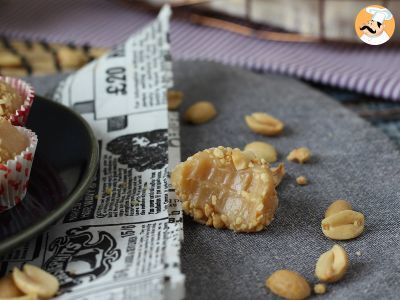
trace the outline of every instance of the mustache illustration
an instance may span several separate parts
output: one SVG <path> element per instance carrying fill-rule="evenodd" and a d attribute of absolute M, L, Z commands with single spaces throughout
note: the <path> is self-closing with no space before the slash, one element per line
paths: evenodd
<path fill-rule="evenodd" d="M 360 30 L 362 30 L 367 29 L 370 33 L 375 34 L 376 32 L 376 30 L 374 30 L 370 27 L 367 25 L 365 25 L 361 27 Z"/>

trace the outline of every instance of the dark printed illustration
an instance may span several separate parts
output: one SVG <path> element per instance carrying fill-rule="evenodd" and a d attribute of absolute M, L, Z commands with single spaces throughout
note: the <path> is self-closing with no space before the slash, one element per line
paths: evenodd
<path fill-rule="evenodd" d="M 168 136 L 168 131 L 165 129 L 161 129 L 148 132 L 136 134 L 131 134 L 118 137 L 107 144 L 107 150 L 114 154 L 120 156 L 118 160 L 119 163 L 128 165 L 130 168 L 134 168 L 141 173 L 147 169 L 159 169 L 163 167 L 167 164 Z"/>
<path fill-rule="evenodd" d="M 73 286 L 92 281 L 99 277 L 103 276 L 110 271 L 113 262 L 117 261 L 121 256 L 121 250 L 117 248 L 117 243 L 114 237 L 107 232 L 103 231 L 92 232 L 88 231 L 88 225 L 80 228 L 74 228 L 67 231 L 65 236 L 55 239 L 49 246 L 49 251 L 53 251 L 53 255 L 44 263 L 44 268 L 58 278 L 60 282 L 60 288 L 62 292 L 69 292 Z"/>

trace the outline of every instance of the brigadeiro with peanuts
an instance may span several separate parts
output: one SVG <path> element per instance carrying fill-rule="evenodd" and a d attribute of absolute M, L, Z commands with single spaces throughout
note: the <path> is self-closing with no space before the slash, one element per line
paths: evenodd
<path fill-rule="evenodd" d="M 0 212 L 3 212 L 13 207 L 23 200 L 26 194 L 34 156 L 38 141 L 36 134 L 30 130 L 23 127 L 15 126 L 10 123 L 10 121 L 4 118 L 0 118 Z"/>
<path fill-rule="evenodd" d="M 25 126 L 33 101 L 34 97 L 34 90 L 30 85 L 23 81 L 17 78 L 8 77 L 4 77 L 0 76 L 0 117 L 4 118 L 10 121 L 13 125 L 20 126 Z"/>

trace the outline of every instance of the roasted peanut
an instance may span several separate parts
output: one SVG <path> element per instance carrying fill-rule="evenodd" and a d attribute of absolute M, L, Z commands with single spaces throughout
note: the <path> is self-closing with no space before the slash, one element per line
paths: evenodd
<path fill-rule="evenodd" d="M 260 112 L 256 112 L 249 115 L 245 117 L 245 121 L 250 129 L 255 132 L 263 135 L 270 136 L 274 136 L 280 134 L 284 128 L 284 124 L 278 119 L 266 113 Z"/>
<path fill-rule="evenodd" d="M 300 176 L 296 178 L 296 181 L 298 185 L 307 185 L 308 183 L 308 181 L 306 177 L 304 176 Z"/>
<path fill-rule="evenodd" d="M 1 299 L 5 298 L 18 297 L 23 295 L 23 293 L 18 289 L 10 275 L 8 275 L 0 279 L 0 297 Z"/>
<path fill-rule="evenodd" d="M 201 101 L 194 104 L 187 109 L 184 115 L 185 122 L 186 121 L 190 123 L 197 124 L 207 123 L 205 122 L 207 122 L 216 116 L 217 112 L 214 106 L 211 102 L 203 101 Z"/>
<path fill-rule="evenodd" d="M 319 284 L 314 285 L 314 293 L 319 295 L 324 294 L 325 294 L 327 290 L 326 285 L 322 283 L 317 283 Z"/>
<path fill-rule="evenodd" d="M 174 110 L 178 109 L 181 104 L 183 100 L 183 93 L 180 91 L 173 90 L 169 90 L 167 94 L 168 106 L 168 110 Z"/>
<path fill-rule="evenodd" d="M 275 148 L 271 145 L 267 143 L 258 141 L 256 141 L 246 145 L 244 149 L 246 151 L 251 151 L 255 154 L 257 158 L 262 159 L 263 159 L 269 163 L 274 163 L 277 159 L 277 152 Z"/>
<path fill-rule="evenodd" d="M 277 167 L 273 167 L 270 169 L 272 173 L 275 185 L 276 186 L 278 186 L 282 180 L 285 174 L 286 173 L 284 164 L 282 163 L 280 163 Z"/>
<path fill-rule="evenodd" d="M 35 294 L 40 297 L 47 298 L 53 297 L 57 293 L 59 289 L 59 283 L 57 278 L 51 274 L 33 265 L 25 264 L 21 272 L 17 267 L 13 269 L 12 275 L 14 282 L 18 288 L 20 290 L 26 294 Z"/>
<path fill-rule="evenodd" d="M 338 240 L 343 240 L 352 239 L 357 237 L 363 232 L 364 228 L 364 215 L 358 212 L 350 210 L 343 210 L 322 220 L 321 225 L 324 235 L 331 239 Z"/>
<path fill-rule="evenodd" d="M 343 200 L 339 199 L 339 200 L 334 201 L 328 208 L 325 213 L 325 218 L 326 218 L 339 212 L 345 210 L 352 210 L 352 207 L 350 203 L 345 200 Z"/>
<path fill-rule="evenodd" d="M 255 154 L 254 156 L 253 152 L 247 151 L 241 151 L 238 149 L 233 149 L 232 152 L 232 160 L 236 170 L 242 170 L 248 168 L 249 164 L 251 161 L 256 159 Z"/>
<path fill-rule="evenodd" d="M 336 244 L 328 251 L 322 254 L 319 258 L 316 265 L 315 274 L 319 280 L 326 282 L 335 282 L 341 279 L 345 274 L 348 268 L 349 264 L 349 260 L 348 255 L 344 248 Z"/>
<path fill-rule="evenodd" d="M 266 281 L 266 286 L 275 294 L 286 299 L 305 299 L 309 297 L 311 293 L 311 289 L 309 284 L 303 276 L 296 272 L 288 270 L 278 270 L 273 273 Z"/>
<path fill-rule="evenodd" d="M 301 148 L 297 148 L 291 151 L 287 157 L 288 160 L 302 164 L 310 160 L 311 156 L 311 152 L 308 148 L 304 147 L 299 147 Z"/>

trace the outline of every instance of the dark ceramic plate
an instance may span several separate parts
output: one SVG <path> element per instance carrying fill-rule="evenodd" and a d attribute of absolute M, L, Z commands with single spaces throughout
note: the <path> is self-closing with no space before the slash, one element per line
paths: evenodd
<path fill-rule="evenodd" d="M 97 170 L 98 158 L 98 144 L 88 124 L 82 117 L 71 110 L 55 102 L 40 97 L 36 97 L 26 126 L 37 134 L 39 141 L 32 169 L 27 195 L 20 204 L 0 215 L 0 253 L 6 252 L 14 248 L 24 241 L 31 239 L 66 214 L 73 204 L 83 196 Z"/>

